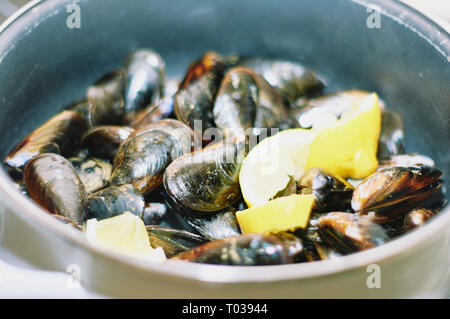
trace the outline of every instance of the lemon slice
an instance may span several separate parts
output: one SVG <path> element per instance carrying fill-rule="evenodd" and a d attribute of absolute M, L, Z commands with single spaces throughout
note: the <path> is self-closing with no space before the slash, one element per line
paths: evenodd
<path fill-rule="evenodd" d="M 367 96 L 352 106 L 350 110 L 342 114 L 336 125 L 324 128 L 319 132 L 309 148 L 309 153 L 306 168 L 319 167 L 337 176 L 344 178 L 363 179 L 375 171 L 378 165 L 377 156 L 377 149 L 379 136 L 381 128 L 381 113 L 377 95 L 374 93 Z"/>
<path fill-rule="evenodd" d="M 298 228 L 306 228 L 315 199 L 313 195 L 290 195 L 272 200 L 265 204 L 260 206 L 255 206 L 242 211 L 237 211 L 236 216 L 237 220 L 243 233 L 260 233 L 277 232 L 291 230 Z"/>
<path fill-rule="evenodd" d="M 86 224 L 86 231 L 87 239 L 92 243 L 113 251 L 131 256 L 142 258 L 156 262 L 163 263 L 166 259 L 163 249 L 159 247 L 155 249 L 151 247 L 146 229 L 142 220 L 137 216 L 129 212 L 126 212 L 117 216 L 99 221 L 92 219 L 88 220 Z"/>
<path fill-rule="evenodd" d="M 301 177 L 306 166 L 309 150 L 309 145 L 313 140 L 315 135 L 312 131 L 305 129 L 291 129 L 280 132 L 272 137 L 266 138 L 254 147 L 244 159 L 241 168 L 239 178 L 242 194 L 245 201 L 249 207 L 256 205 L 261 205 L 267 202 L 271 199 L 281 190 L 285 189 L 289 184 L 291 178 L 297 179 Z"/>

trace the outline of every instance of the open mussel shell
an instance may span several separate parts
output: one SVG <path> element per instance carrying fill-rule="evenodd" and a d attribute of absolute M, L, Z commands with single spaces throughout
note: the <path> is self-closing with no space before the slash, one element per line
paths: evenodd
<path fill-rule="evenodd" d="M 178 255 L 173 258 L 174 259 L 200 263 L 228 265 L 239 265 L 248 266 L 285 264 L 293 262 L 288 245 L 285 245 L 282 240 L 273 235 L 253 234 L 243 234 L 238 236 L 230 237 L 223 239 L 209 242 Z"/>
<path fill-rule="evenodd" d="M 63 111 L 53 117 L 48 121 L 35 130 L 13 149 L 13 151 L 6 157 L 5 162 L 11 173 L 17 177 L 21 177 L 26 163 L 34 157 L 40 154 L 47 153 L 51 153 L 60 154 L 64 156 L 71 156 L 77 151 L 80 140 L 86 128 L 83 119 L 75 111 Z"/>
<path fill-rule="evenodd" d="M 165 74 L 165 64 L 161 56 L 156 52 L 150 49 L 139 49 L 132 54 L 127 60 L 124 67 L 124 95 L 125 123 L 130 123 L 135 117 L 138 112 L 151 104 L 157 103 L 164 96 Z"/>
<path fill-rule="evenodd" d="M 400 114 L 396 112 L 384 110 L 382 113 L 381 129 L 379 139 L 377 155 L 378 159 L 385 159 L 390 157 L 394 155 L 402 154 L 404 151 L 404 127 L 402 118 Z"/>
<path fill-rule="evenodd" d="M 154 123 L 169 117 L 173 112 L 173 97 L 166 97 L 157 103 L 149 106 L 145 109 L 138 113 L 134 121 L 130 125 L 133 129 L 139 130 L 152 123 Z"/>
<path fill-rule="evenodd" d="M 193 131 L 186 125 L 176 120 L 166 119 L 149 125 L 134 134 L 120 146 L 114 161 L 114 167 L 111 178 L 111 185 L 118 185 L 132 183 L 145 195 L 161 184 L 164 172 L 167 166 L 174 160 L 180 156 L 191 151 L 195 140 Z"/>
<path fill-rule="evenodd" d="M 325 86 L 323 80 L 313 71 L 308 69 L 298 62 L 285 60 L 279 60 L 263 58 L 242 58 L 236 64 L 244 66 L 252 70 L 256 73 L 262 76 L 274 87 L 275 87 L 282 98 L 290 104 L 299 98 L 316 96 L 322 92 Z"/>
<path fill-rule="evenodd" d="M 168 166 L 164 174 L 164 186 L 168 194 L 178 210 L 182 214 L 195 211 L 194 217 L 211 216 L 213 212 L 217 212 L 229 207 L 235 203 L 240 199 L 241 195 L 238 181 L 240 168 L 247 151 L 247 147 L 245 139 L 235 139 L 231 140 L 226 140 L 207 147 L 201 150 L 190 153 L 178 158 Z"/>
<path fill-rule="evenodd" d="M 366 217 L 361 217 L 355 214 L 342 212 L 331 212 L 320 217 L 318 223 L 318 231 L 322 240 L 340 253 L 345 254 L 364 250 L 378 246 L 387 242 L 389 238 L 385 229 L 381 226 Z"/>
<path fill-rule="evenodd" d="M 88 88 L 86 95 L 89 106 L 89 116 L 92 126 L 107 125 L 122 125 L 126 112 L 124 105 L 124 71 L 120 69 L 107 74 L 98 80 L 95 84 Z"/>
<path fill-rule="evenodd" d="M 377 171 L 368 177 L 360 184 L 356 188 L 353 193 L 351 204 L 353 210 L 359 213 L 370 214 L 374 220 L 378 217 L 382 223 L 384 218 L 389 219 L 398 217 L 407 212 L 425 200 L 442 186 L 442 181 L 439 180 L 443 172 L 428 166 L 418 166 L 416 167 L 395 167 L 387 168 Z"/>
<path fill-rule="evenodd" d="M 304 194 L 313 194 L 315 199 L 315 208 L 317 211 L 346 210 L 350 210 L 350 203 L 353 191 L 353 187 L 348 182 L 341 178 L 333 175 L 325 170 L 318 168 L 311 168 L 304 173 L 302 177 L 298 180 L 297 184 L 300 188 L 300 192 Z"/>
<path fill-rule="evenodd" d="M 131 184 L 124 184 L 126 185 L 112 186 L 98 191 L 89 195 L 87 209 L 88 218 L 104 219 L 119 215 L 126 211 L 127 211 L 137 216 L 142 217 L 143 216 L 145 203 L 143 195 Z"/>
<path fill-rule="evenodd" d="M 145 225 L 157 225 L 161 223 L 164 217 L 165 217 L 169 210 L 169 208 L 166 204 L 157 202 L 151 202 L 149 203 L 145 203 L 144 211 L 142 216 L 142 220 L 143 220 Z"/>
<path fill-rule="evenodd" d="M 110 177 L 111 177 L 112 165 L 108 162 L 98 158 L 69 158 L 69 160 L 75 169 L 77 173 L 84 185 L 87 193 L 89 194 L 106 187 L 108 185 Z"/>
<path fill-rule="evenodd" d="M 241 135 L 248 134 L 248 130 L 263 128 L 268 129 L 278 127 L 287 117 L 283 102 L 276 91 L 263 77 L 244 67 L 236 67 L 229 70 L 222 81 L 216 99 L 213 110 L 214 120 L 218 128 L 222 129 L 225 138 Z"/>
<path fill-rule="evenodd" d="M 199 233 L 206 238 L 210 240 L 214 240 L 221 239 L 234 236 L 241 234 L 240 227 L 235 216 L 237 212 L 233 209 L 229 209 L 209 217 L 200 218 L 196 218 L 187 216 L 183 216 L 191 227 L 195 229 Z"/>
<path fill-rule="evenodd" d="M 134 132 L 134 129 L 124 126 L 97 126 L 87 131 L 83 137 L 81 143 L 82 147 L 87 148 L 90 156 L 106 159 L 113 163 L 116 154 L 119 147 L 124 141 L 128 139 L 130 135 Z"/>
<path fill-rule="evenodd" d="M 32 199 L 45 209 L 51 213 L 61 215 L 68 218 L 77 224 L 81 224 L 85 219 L 85 210 L 87 203 L 87 196 L 84 185 L 73 167 L 69 161 L 63 157 L 57 154 L 41 154 L 28 162 L 25 168 L 24 177 L 28 193 Z"/>
<path fill-rule="evenodd" d="M 190 65 L 184 78 L 180 84 L 179 88 L 174 98 L 174 109 L 177 119 L 194 129 L 195 121 L 200 121 L 202 132 L 202 136 L 206 129 L 215 127 L 212 112 L 215 97 L 223 76 L 224 64 L 221 56 L 211 51 L 204 54 L 202 58 Z"/>
<path fill-rule="evenodd" d="M 189 232 L 184 230 L 180 230 L 156 225 L 147 225 L 146 229 L 149 236 L 149 240 L 152 247 L 162 247 L 167 257 L 170 258 L 176 255 L 189 250 L 196 247 L 197 247 L 209 241 L 206 238 Z"/>

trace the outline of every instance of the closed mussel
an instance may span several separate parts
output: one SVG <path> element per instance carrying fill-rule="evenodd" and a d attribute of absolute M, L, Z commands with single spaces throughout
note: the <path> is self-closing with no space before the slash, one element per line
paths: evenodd
<path fill-rule="evenodd" d="M 124 105 L 124 73 L 122 69 L 107 74 L 98 80 L 95 84 L 88 88 L 87 93 L 87 100 L 89 104 L 89 116 L 92 126 L 107 125 L 121 125 L 123 124 L 126 113 Z"/>
<path fill-rule="evenodd" d="M 156 225 L 148 225 L 146 227 L 150 242 L 153 247 L 162 247 L 167 257 L 170 258 L 176 255 L 189 250 L 196 247 L 197 247 L 209 241 L 206 238 L 189 232 L 184 230 L 175 229 Z"/>
<path fill-rule="evenodd" d="M 127 60 L 124 67 L 124 95 L 125 123 L 129 123 L 134 120 L 137 113 L 145 108 L 149 105 L 157 103 L 164 95 L 165 73 L 165 63 L 158 53 L 149 49 L 139 49 L 132 54 Z"/>
<path fill-rule="evenodd" d="M 134 131 L 133 129 L 128 127 L 122 126 L 97 126 L 87 131 L 83 137 L 81 143 L 83 147 L 87 148 L 88 152 L 90 156 L 97 157 L 109 160 L 111 162 L 113 162 L 116 155 L 119 147 Z"/>
<path fill-rule="evenodd" d="M 215 102 L 213 111 L 215 124 L 223 131 L 223 135 L 227 138 L 234 136 L 254 134 L 255 129 L 264 129 L 279 128 L 286 118 L 286 113 L 284 105 L 278 94 L 272 86 L 261 76 L 244 67 L 236 67 L 229 70 L 226 74 L 221 84 Z"/>
<path fill-rule="evenodd" d="M 81 224 L 85 218 L 85 210 L 87 202 L 87 195 L 83 184 L 75 170 L 69 161 L 60 155 L 46 153 L 38 156 L 29 161 L 25 168 L 24 177 L 28 193 L 32 199 L 44 208 L 51 213 L 61 215 L 68 218 L 77 224 Z"/>
<path fill-rule="evenodd" d="M 152 124 L 139 131 L 134 134 L 120 146 L 114 161 L 114 167 L 111 178 L 111 185 L 118 185 L 131 183 L 145 195 L 162 183 L 162 179 L 165 169 L 172 161 L 182 155 L 191 151 L 195 140 L 193 131 L 187 125 L 175 120 L 167 119 Z"/>
<path fill-rule="evenodd" d="M 282 240 L 273 235 L 253 234 L 244 234 L 215 241 L 207 243 L 175 256 L 174 259 L 200 263 L 228 265 L 240 265 L 247 266 L 285 264 L 292 263 L 293 259 L 288 245 L 284 245 Z"/>
<path fill-rule="evenodd" d="M 321 93 L 325 85 L 321 78 L 313 71 L 308 69 L 298 62 L 285 60 L 278 60 L 263 58 L 247 58 L 239 60 L 237 63 L 250 69 L 262 76 L 274 87 L 275 87 L 282 98 L 289 103 L 293 103 L 296 99 L 304 97 L 312 97 Z"/>
<path fill-rule="evenodd" d="M 199 121 L 203 134 L 206 129 L 215 127 L 212 112 L 215 97 L 223 76 L 224 63 L 222 57 L 214 52 L 207 52 L 202 58 L 190 65 L 186 74 L 180 85 L 178 90 L 174 98 L 174 110 L 177 118 L 184 123 L 194 129 L 195 121 Z"/>
<path fill-rule="evenodd" d="M 235 139 L 219 142 L 212 146 L 208 146 L 202 150 L 187 154 L 173 161 L 167 168 L 164 175 L 164 186 L 169 196 L 174 202 L 180 213 L 187 214 L 191 210 L 195 211 L 193 217 L 211 216 L 211 213 L 220 211 L 236 203 L 241 197 L 238 179 L 242 161 L 246 154 L 246 144 L 245 139 Z"/>
<path fill-rule="evenodd" d="M 70 158 L 69 160 L 83 183 L 88 194 L 92 193 L 103 188 L 107 186 L 111 175 L 112 168 L 111 164 L 101 159 L 97 158 Z"/>
<path fill-rule="evenodd" d="M 372 221 L 367 217 L 361 217 L 355 214 L 342 212 L 331 212 L 320 217 L 318 223 L 318 231 L 322 240 L 340 253 L 345 254 L 364 250 L 378 246 L 387 242 L 389 238 L 385 229 L 381 226 Z"/>
<path fill-rule="evenodd" d="M 14 149 L 5 159 L 5 163 L 13 175 L 20 176 L 22 175 L 25 164 L 34 157 L 43 153 L 53 153 L 60 154 L 64 156 L 70 156 L 77 151 L 81 137 L 86 129 L 83 119 L 75 111 L 63 111 L 53 117 L 30 134 L 19 144 Z"/>
<path fill-rule="evenodd" d="M 126 185 L 112 186 L 98 191 L 89 195 L 87 208 L 88 218 L 104 219 L 119 215 L 127 211 L 137 216 L 142 217 L 144 212 L 144 207 L 145 203 L 143 195 L 131 184 L 124 184 Z"/>

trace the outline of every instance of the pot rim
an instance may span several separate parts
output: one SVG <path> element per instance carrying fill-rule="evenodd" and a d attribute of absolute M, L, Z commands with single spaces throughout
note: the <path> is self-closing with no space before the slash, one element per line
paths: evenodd
<path fill-rule="evenodd" d="M 410 253 L 428 239 L 443 231 L 450 226 L 450 205 L 444 208 L 441 212 L 422 227 L 383 245 L 364 251 L 341 257 L 336 259 L 296 264 L 265 266 L 227 266 L 200 264 L 169 260 L 163 264 L 150 263 L 140 259 L 121 255 L 103 249 L 88 242 L 84 234 L 76 230 L 71 229 L 52 217 L 35 203 L 21 194 L 14 186 L 6 171 L 1 166 L 0 171 L 0 200 L 25 222 L 34 226 L 38 225 L 53 233 L 62 239 L 78 246 L 92 254 L 137 271 L 158 273 L 176 279 L 222 283 L 255 283 L 304 279 L 325 276 L 343 272 L 380 262 L 401 254 Z M 442 27 L 410 6 L 396 1 L 384 0 L 348 0 L 366 8 L 377 4 L 382 14 L 404 25 L 425 40 L 450 62 L 450 48 L 449 33 Z M 47 0 L 33 0 L 7 19 L 0 27 L 0 39 L 7 28 L 27 13 Z M 67 1 L 58 0 L 53 7 Z"/>

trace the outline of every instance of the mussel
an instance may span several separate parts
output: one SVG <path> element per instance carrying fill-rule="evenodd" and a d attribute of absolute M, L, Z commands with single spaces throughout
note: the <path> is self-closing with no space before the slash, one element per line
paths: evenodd
<path fill-rule="evenodd" d="M 194 211 L 193 217 L 212 216 L 211 212 L 217 212 L 226 208 L 237 202 L 241 196 L 238 180 L 239 172 L 243 159 L 246 154 L 247 148 L 246 142 L 244 138 L 238 138 L 234 139 L 222 141 L 198 151 L 193 152 L 180 157 L 171 163 L 167 168 L 164 174 L 164 186 L 168 194 L 182 214 L 189 214 L 190 209 Z"/>
<path fill-rule="evenodd" d="M 166 204 L 157 202 L 151 202 L 149 203 L 145 203 L 144 211 L 142 216 L 142 220 L 143 220 L 145 225 L 156 225 L 160 224 L 162 220 L 165 216 L 168 213 L 169 209 Z"/>
<path fill-rule="evenodd" d="M 411 211 L 404 217 L 402 227 L 401 227 L 399 232 L 402 233 L 406 232 L 421 226 L 428 220 L 435 215 L 436 212 L 430 209 L 420 208 L 418 208 Z"/>
<path fill-rule="evenodd" d="M 381 223 L 386 222 L 401 216 L 422 202 L 436 191 L 442 186 L 442 181 L 439 180 L 443 172 L 428 166 L 418 166 L 416 167 L 395 167 L 387 168 L 377 171 L 368 177 L 360 184 L 356 188 L 353 193 L 351 204 L 353 210 L 359 213 L 370 215 L 372 219 Z"/>
<path fill-rule="evenodd" d="M 241 233 L 240 228 L 235 215 L 236 210 L 232 208 L 231 209 L 224 211 L 209 217 L 200 218 L 196 218 L 187 216 L 183 216 L 187 221 L 189 225 L 206 238 L 210 240 L 214 240 L 221 239 L 238 235 Z"/>
<path fill-rule="evenodd" d="M 86 128 L 83 119 L 75 111 L 63 111 L 55 116 L 35 130 L 20 143 L 13 150 L 5 159 L 5 164 L 10 170 L 11 174 L 21 177 L 26 163 L 34 157 L 43 153 L 53 153 L 60 154 L 64 156 L 71 156 L 76 152 L 82 136 Z"/>
<path fill-rule="evenodd" d="M 107 186 L 110 178 L 112 169 L 112 165 L 105 161 L 98 158 L 68 158 L 83 183 L 88 194 L 92 193 L 103 188 Z"/>
<path fill-rule="evenodd" d="M 381 129 L 379 138 L 377 158 L 381 159 L 385 159 L 391 156 L 395 155 L 402 154 L 404 150 L 404 136 L 403 121 L 400 114 L 396 112 L 384 110 L 382 113 Z"/>
<path fill-rule="evenodd" d="M 413 153 L 407 154 L 393 155 L 384 159 L 380 160 L 379 163 L 378 170 L 386 168 L 395 167 L 406 167 L 419 166 L 426 165 L 424 166 L 434 167 L 434 161 L 429 157 L 424 155 Z"/>
<path fill-rule="evenodd" d="M 149 49 L 139 49 L 132 54 L 127 60 L 124 67 L 124 87 L 124 95 L 125 123 L 129 123 L 133 120 L 138 112 L 149 105 L 157 103 L 164 95 L 165 73 L 165 63 L 158 53 Z"/>
<path fill-rule="evenodd" d="M 315 200 L 315 209 L 320 211 L 341 210 L 350 209 L 350 201 L 352 196 L 353 188 L 347 181 L 339 177 L 335 176 L 324 170 L 319 168 L 311 168 L 304 173 L 297 183 L 300 188 L 300 192 L 304 194 L 313 193 Z"/>
<path fill-rule="evenodd" d="M 202 132 L 202 136 L 206 129 L 215 127 L 212 110 L 216 94 L 223 76 L 224 66 L 222 57 L 216 53 L 211 51 L 204 54 L 202 58 L 190 65 L 186 74 L 180 85 L 178 90 L 174 98 L 174 110 L 177 118 L 184 123 L 194 129 L 194 121 L 200 121 Z"/>
<path fill-rule="evenodd" d="M 127 211 L 142 218 L 144 211 L 144 207 L 145 203 L 143 195 L 131 184 L 124 184 L 126 185 L 112 186 L 98 191 L 89 195 L 87 209 L 88 218 L 104 219 L 119 215 Z"/>
<path fill-rule="evenodd" d="M 149 240 L 152 247 L 162 247 L 167 257 L 170 258 L 180 253 L 184 252 L 208 242 L 208 240 L 203 237 L 189 232 L 184 230 L 180 230 L 167 227 L 160 226 L 154 225 L 146 226 L 147 232 L 149 236 Z"/>
<path fill-rule="evenodd" d="M 241 265 L 245 266 L 264 265 L 271 265 L 292 263 L 294 259 L 290 250 L 290 245 L 273 235 L 253 234 L 242 234 L 242 235 L 230 237 L 223 239 L 209 242 L 173 257 L 173 259 L 200 263 L 230 265 Z"/>
<path fill-rule="evenodd" d="M 90 110 L 89 102 L 85 99 L 83 100 L 77 101 L 72 103 L 65 107 L 64 111 L 65 110 L 73 111 L 79 114 L 79 115 L 84 121 L 86 128 L 90 128 L 92 124 L 90 118 L 90 113 L 89 108 Z"/>
<path fill-rule="evenodd" d="M 87 131 L 83 137 L 81 143 L 82 146 L 88 149 L 88 152 L 90 156 L 107 159 L 112 162 L 116 155 L 119 147 L 134 131 L 133 129 L 128 127 L 122 126 L 97 126 Z"/>
<path fill-rule="evenodd" d="M 267 129 L 279 127 L 282 122 L 286 120 L 286 111 L 283 103 L 281 99 L 274 88 L 261 76 L 244 67 L 236 67 L 229 70 L 222 81 L 213 107 L 214 121 L 218 128 L 222 129 L 224 137 L 227 138 L 234 136 L 249 134 L 248 130 L 263 128 Z"/>
<path fill-rule="evenodd" d="M 366 217 L 361 217 L 355 214 L 342 212 L 331 212 L 319 218 L 318 225 L 318 231 L 322 240 L 340 253 L 345 254 L 359 251 L 369 249 L 383 244 L 389 240 L 386 230 L 381 226 L 372 221 Z"/>
<path fill-rule="evenodd" d="M 139 131 L 134 134 L 120 146 L 114 161 L 114 167 L 111 178 L 111 185 L 118 185 L 132 183 L 145 195 L 162 183 L 163 174 L 167 166 L 175 159 L 182 155 L 191 151 L 196 140 L 193 131 L 186 125 L 176 120 L 166 119 L 152 124 Z"/>
<path fill-rule="evenodd" d="M 263 76 L 272 86 L 276 88 L 281 97 L 288 103 L 292 103 L 299 98 L 306 97 L 313 97 L 321 93 L 325 85 L 323 80 L 313 71 L 306 68 L 298 62 L 285 60 L 278 60 L 263 58 L 245 58 L 238 61 L 237 64 L 244 66 Z"/>
<path fill-rule="evenodd" d="M 172 114 L 173 110 L 173 97 L 165 97 L 158 103 L 151 105 L 142 111 L 137 115 L 135 120 L 130 124 L 131 127 L 137 130 L 141 129 L 146 126 L 150 124 L 166 118 Z"/>
<path fill-rule="evenodd" d="M 89 87 L 86 94 L 89 105 L 89 116 L 92 126 L 107 125 L 122 125 L 126 114 L 126 111 L 124 105 L 124 73 L 122 69 L 120 69 L 107 74 L 98 80 L 93 86 Z"/>
<path fill-rule="evenodd" d="M 24 177 L 28 193 L 32 199 L 45 209 L 51 213 L 61 215 L 68 218 L 77 224 L 81 224 L 85 219 L 85 208 L 87 204 L 87 196 L 84 185 L 73 167 L 69 161 L 63 157 L 57 154 L 44 153 L 35 157 L 26 164 L 24 173 Z"/>

